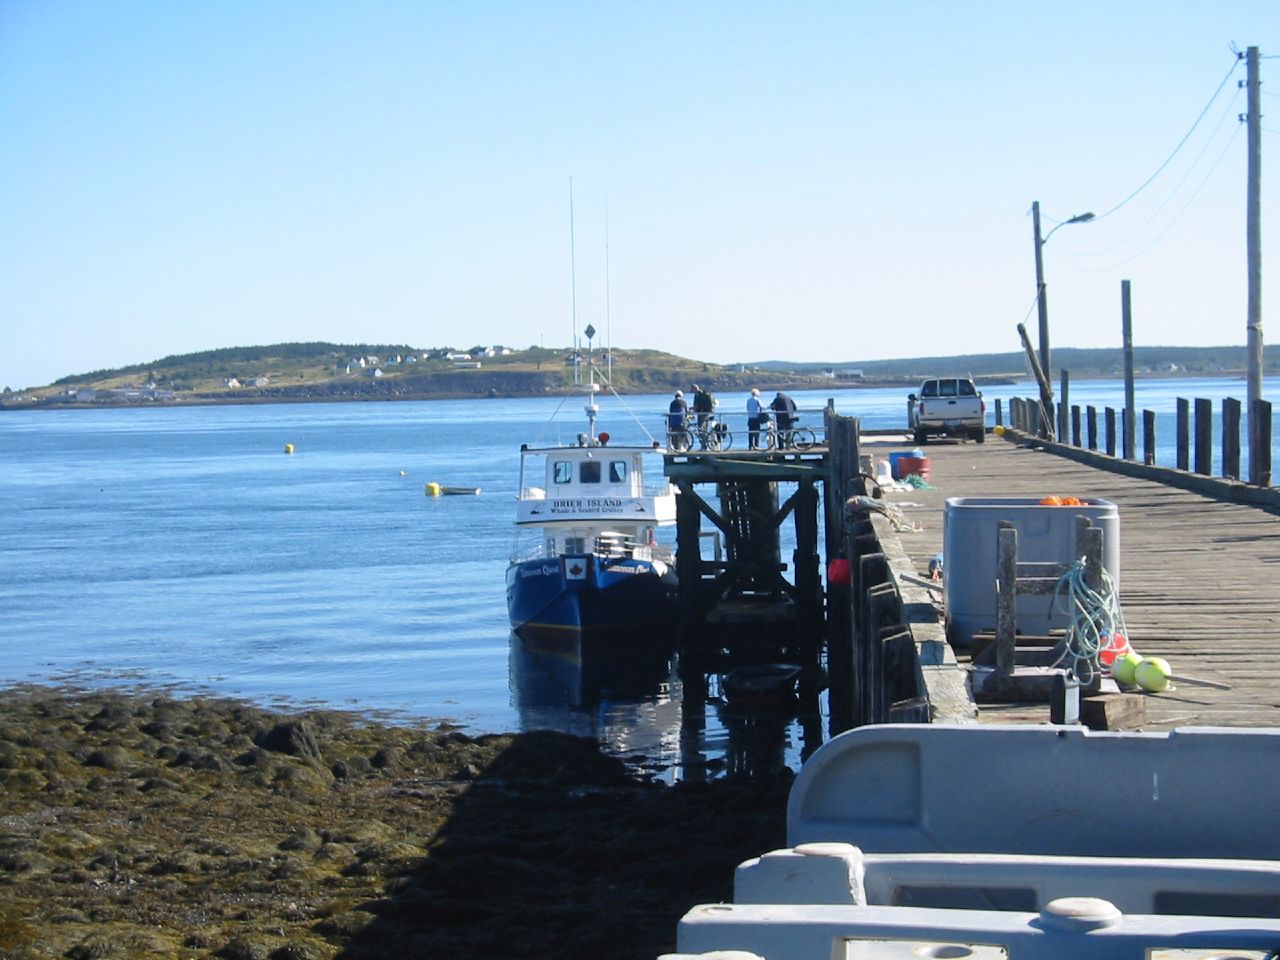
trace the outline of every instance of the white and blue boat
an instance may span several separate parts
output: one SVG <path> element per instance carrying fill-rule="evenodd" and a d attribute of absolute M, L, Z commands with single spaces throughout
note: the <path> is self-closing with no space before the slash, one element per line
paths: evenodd
<path fill-rule="evenodd" d="M 589 382 L 579 384 L 586 395 L 587 430 L 565 445 L 521 447 L 519 487 L 515 521 L 516 543 L 507 573 L 507 599 L 512 630 L 525 639 L 575 635 L 584 637 L 645 633 L 659 640 L 673 627 L 677 613 L 674 551 L 659 542 L 658 529 L 676 523 L 676 491 L 668 482 L 646 486 L 646 465 L 661 471 L 662 446 L 650 437 L 647 444 L 614 445 L 608 432 L 597 432 L 599 374 L 588 354 Z"/>

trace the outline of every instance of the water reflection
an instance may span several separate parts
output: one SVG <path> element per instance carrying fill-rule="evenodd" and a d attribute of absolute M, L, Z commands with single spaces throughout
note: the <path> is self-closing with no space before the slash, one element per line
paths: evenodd
<path fill-rule="evenodd" d="M 513 633 L 509 639 L 510 690 L 521 730 L 550 729 L 596 739 L 606 753 L 622 757 L 662 779 L 698 781 L 723 777 L 770 777 L 798 767 L 822 742 L 820 683 L 802 676 L 798 692 L 763 702 L 733 702 L 725 694 L 722 676 L 682 665 L 679 652 L 650 645 L 586 644 L 567 638 L 554 643 L 525 641 Z"/>

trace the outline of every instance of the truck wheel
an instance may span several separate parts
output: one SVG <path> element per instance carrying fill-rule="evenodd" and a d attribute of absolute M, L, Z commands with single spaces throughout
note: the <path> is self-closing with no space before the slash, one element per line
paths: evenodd
<path fill-rule="evenodd" d="M 980 444 L 984 443 L 986 439 L 986 433 L 985 428 L 978 428 L 973 435 L 973 439 Z"/>
<path fill-rule="evenodd" d="M 918 427 L 915 428 L 913 437 L 915 445 L 924 445 L 927 441 L 927 432 L 922 428 Z"/>

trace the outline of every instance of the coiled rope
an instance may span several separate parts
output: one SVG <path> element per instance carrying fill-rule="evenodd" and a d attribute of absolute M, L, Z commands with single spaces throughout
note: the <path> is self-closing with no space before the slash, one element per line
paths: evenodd
<path fill-rule="evenodd" d="M 1127 638 L 1128 634 L 1119 601 L 1115 582 L 1105 567 L 1101 569 L 1100 589 L 1095 590 L 1086 583 L 1085 562 L 1081 557 L 1057 581 L 1051 605 L 1061 605 L 1071 618 L 1064 639 L 1062 652 L 1054 666 L 1070 663 L 1070 667 L 1083 684 L 1092 681 L 1098 669 L 1099 654 L 1110 649 L 1118 655 L 1126 651 L 1127 639 L 1117 646 L 1115 638 L 1119 635 Z"/>

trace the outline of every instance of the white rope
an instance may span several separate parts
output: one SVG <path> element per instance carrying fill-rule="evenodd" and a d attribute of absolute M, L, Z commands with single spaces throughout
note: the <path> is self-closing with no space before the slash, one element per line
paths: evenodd
<path fill-rule="evenodd" d="M 922 528 L 913 521 L 908 520 L 903 512 L 896 504 L 880 499 L 859 495 L 848 498 L 846 502 L 846 511 L 859 509 L 874 510 L 883 514 L 889 520 L 895 531 L 919 532 Z"/>
<path fill-rule="evenodd" d="M 1085 582 L 1085 561 L 1081 557 L 1059 578 L 1051 604 L 1062 604 L 1071 619 L 1065 636 L 1063 652 L 1055 665 L 1070 663 L 1071 669 L 1086 684 L 1092 680 L 1098 668 L 1098 655 L 1107 650 L 1115 651 L 1117 656 L 1127 649 L 1117 645 L 1115 638 L 1120 635 L 1127 639 L 1128 633 L 1119 603 L 1115 581 L 1106 569 L 1102 567 L 1100 589 L 1096 591 Z"/>

